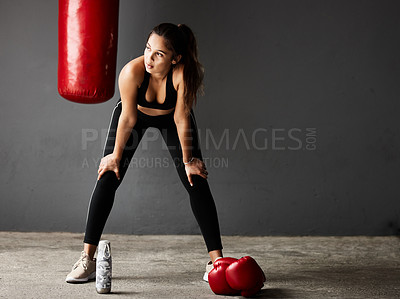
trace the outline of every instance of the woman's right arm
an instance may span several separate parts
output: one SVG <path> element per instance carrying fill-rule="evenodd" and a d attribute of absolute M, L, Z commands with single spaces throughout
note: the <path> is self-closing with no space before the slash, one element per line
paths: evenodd
<path fill-rule="evenodd" d="M 144 63 L 139 61 L 143 58 L 139 57 L 126 65 L 121 71 L 118 82 L 122 104 L 122 109 L 118 124 L 115 145 L 113 153 L 117 159 L 121 159 L 124 148 L 133 128 L 136 123 L 137 117 L 137 96 L 138 88 L 143 80 L 144 72 L 143 73 Z"/>
<path fill-rule="evenodd" d="M 119 165 L 126 143 L 130 136 L 132 129 L 135 125 L 137 120 L 137 95 L 138 89 L 144 77 L 144 66 L 143 57 L 139 57 L 130 62 L 121 70 L 118 81 L 122 105 L 122 110 L 119 118 L 114 149 L 113 153 L 102 158 L 98 171 L 98 180 L 107 171 L 114 171 L 118 179 L 120 179 L 119 170 Z"/>

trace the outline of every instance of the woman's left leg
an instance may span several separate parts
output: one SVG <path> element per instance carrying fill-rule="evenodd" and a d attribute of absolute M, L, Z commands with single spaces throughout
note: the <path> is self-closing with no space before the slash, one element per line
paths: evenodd
<path fill-rule="evenodd" d="M 207 249 L 213 262 L 218 257 L 222 256 L 222 245 L 216 206 L 211 192 L 207 180 L 197 175 L 193 175 L 193 186 L 191 186 L 188 180 L 183 162 L 182 151 L 179 138 L 175 124 L 173 120 L 169 122 L 167 127 L 160 128 L 162 135 L 172 157 L 179 176 L 190 197 L 191 208 L 198 223 L 207 247 Z M 202 160 L 203 160 L 198 139 L 198 134 L 193 112 L 191 112 L 192 156 Z"/>

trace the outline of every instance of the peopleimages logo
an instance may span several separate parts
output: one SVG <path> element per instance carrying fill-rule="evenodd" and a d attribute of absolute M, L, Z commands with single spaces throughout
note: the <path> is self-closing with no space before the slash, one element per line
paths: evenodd
<path fill-rule="evenodd" d="M 316 150 L 317 132 L 316 128 L 307 128 L 303 129 L 297 128 L 286 129 L 282 128 L 273 128 L 269 130 L 265 128 L 259 128 L 249 131 L 240 128 L 239 130 L 225 129 L 220 133 L 218 134 L 212 132 L 211 129 L 206 129 L 204 134 L 200 134 L 203 132 L 199 129 L 200 142 L 207 150 L 211 149 L 222 150 L 235 150 L 239 149 L 252 150 L 300 150 L 304 149 L 309 150 Z"/>
<path fill-rule="evenodd" d="M 317 128 L 292 128 L 288 129 L 282 128 L 273 128 L 269 129 L 263 128 L 257 128 L 251 131 L 240 128 L 236 130 L 232 129 L 225 129 L 221 132 L 214 132 L 210 129 L 202 130 L 198 128 L 198 137 L 202 150 L 236 150 L 240 149 L 251 150 L 308 150 L 312 151 L 317 149 Z M 116 132 L 110 132 L 108 135 L 108 129 L 96 130 L 98 129 L 82 129 L 81 149 L 85 151 L 90 143 L 97 143 L 101 140 L 101 144 L 105 144 L 106 139 L 115 140 Z M 149 129 L 143 137 L 140 143 L 138 141 L 138 133 L 132 130 L 132 143 L 126 145 L 128 149 L 137 148 L 139 147 L 144 150 L 149 149 L 149 143 L 156 141 L 163 135 L 165 136 L 168 134 L 166 130 L 159 131 L 156 129 Z M 162 150 L 174 149 L 174 146 L 167 147 L 166 143 L 162 143 Z M 192 137 L 193 132 L 190 129 Z"/>
<path fill-rule="evenodd" d="M 223 153 L 229 151 L 272 151 L 313 151 L 317 149 L 317 128 L 273 128 L 269 129 L 265 128 L 258 128 L 251 130 L 246 130 L 242 128 L 236 129 L 225 129 L 221 131 L 208 129 L 198 129 L 197 134 L 202 152 L 213 150 Z M 81 150 L 87 151 L 89 146 L 102 146 L 107 150 L 112 151 L 116 133 L 107 129 L 98 130 L 96 129 L 82 129 Z M 168 133 L 166 130 L 159 131 L 153 127 L 145 132 L 140 142 L 138 138 L 139 134 L 133 129 L 130 141 L 125 147 L 130 150 L 135 149 L 147 150 L 152 142 L 165 138 Z M 142 168 L 145 167 L 169 167 L 171 160 L 167 157 L 153 157 L 149 158 L 139 157 L 140 158 L 133 157 L 130 166 Z M 228 158 L 220 157 L 215 157 L 209 158 L 203 157 L 204 163 L 209 167 L 228 167 Z M 175 149 L 175 146 L 167 146 L 165 142 L 162 142 L 161 150 L 168 150 Z M 98 166 L 102 158 L 90 158 L 91 162 Z M 90 167 L 89 160 L 85 159 L 81 167 Z M 192 138 L 196 132 L 190 129 Z M 105 143 L 108 138 L 108 144 Z"/>

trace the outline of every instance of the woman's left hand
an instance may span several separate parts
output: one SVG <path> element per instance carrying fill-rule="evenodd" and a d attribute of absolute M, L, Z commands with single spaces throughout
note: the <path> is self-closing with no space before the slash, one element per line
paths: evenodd
<path fill-rule="evenodd" d="M 194 175 L 198 175 L 206 179 L 207 179 L 208 172 L 207 171 L 204 162 L 197 158 L 194 158 L 192 162 L 188 164 L 185 165 L 185 169 L 190 185 L 193 186 L 192 176 Z"/>

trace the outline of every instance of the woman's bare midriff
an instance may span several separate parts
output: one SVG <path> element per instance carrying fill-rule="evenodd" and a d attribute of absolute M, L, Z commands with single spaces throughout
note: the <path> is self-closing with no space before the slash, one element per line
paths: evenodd
<path fill-rule="evenodd" d="M 152 116 L 166 115 L 174 111 L 175 108 L 172 108 L 167 110 L 157 109 L 145 107 L 138 105 L 137 104 L 137 109 L 141 111 L 143 113 Z"/>

